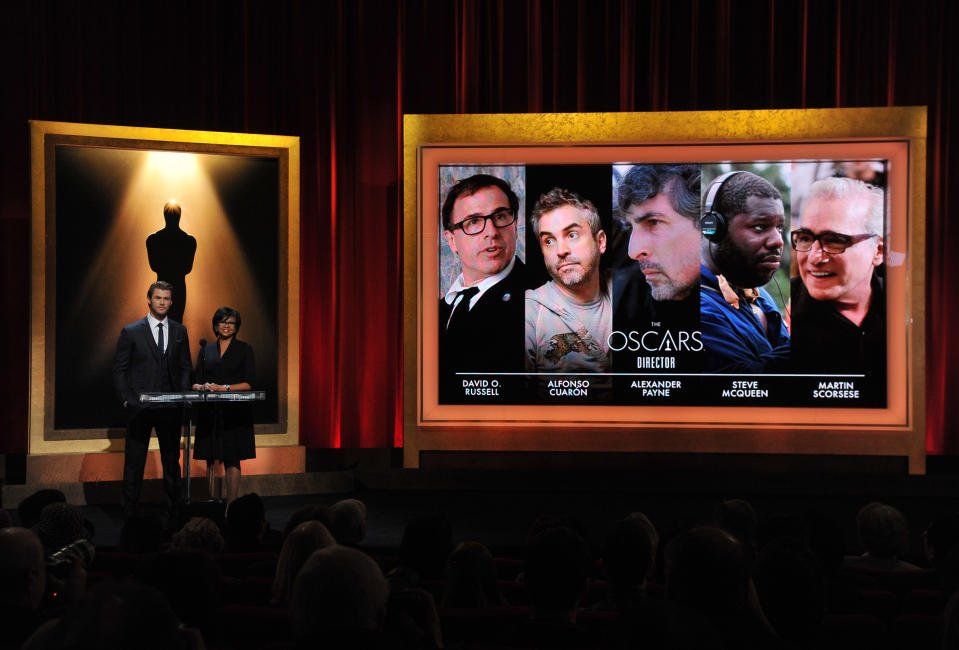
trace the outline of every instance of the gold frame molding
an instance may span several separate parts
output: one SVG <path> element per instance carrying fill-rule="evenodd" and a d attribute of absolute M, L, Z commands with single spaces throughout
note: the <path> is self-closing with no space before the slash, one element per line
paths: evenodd
<path fill-rule="evenodd" d="M 123 437 L 108 437 L 108 429 L 93 429 L 85 439 L 53 439 L 53 382 L 51 340 L 53 309 L 47 302 L 53 279 L 47 277 L 48 255 L 56 252 L 51 241 L 47 197 L 53 162 L 47 155 L 47 146 L 53 142 L 139 150 L 274 156 L 280 160 L 281 174 L 286 180 L 279 189 L 280 198 L 278 311 L 280 318 L 278 358 L 278 424 L 256 425 L 257 447 L 296 446 L 299 442 L 299 421 L 300 177 L 300 145 L 298 136 L 287 136 L 38 121 L 30 121 L 32 210 L 30 389 L 29 455 L 111 452 L 123 451 Z M 151 450 L 156 448 L 155 436 L 151 441 Z"/>
<path fill-rule="evenodd" d="M 404 465 L 418 468 L 421 451 L 613 451 L 891 455 L 907 457 L 910 474 L 925 472 L 925 375 L 924 327 L 926 107 L 879 108 L 645 113 L 452 115 L 404 115 L 403 175 L 404 181 Z M 901 305 L 904 316 L 904 395 L 896 397 L 902 408 L 896 421 L 883 421 L 879 415 L 864 417 L 860 424 L 766 424 L 759 408 L 756 415 L 714 420 L 702 417 L 679 422 L 653 417 L 630 417 L 627 411 L 601 421 L 515 415 L 446 417 L 446 411 L 423 405 L 423 309 L 426 296 L 421 269 L 437 236 L 434 222 L 424 222 L 421 170 L 435 152 L 460 148 L 484 150 L 515 148 L 542 148 L 554 151 L 642 147 L 674 150 L 700 147 L 713 150 L 761 145 L 786 151 L 797 145 L 857 144 L 861 142 L 881 143 L 905 152 L 897 161 L 898 186 L 906 191 L 900 202 L 907 214 L 895 251 L 904 254 Z M 496 160 L 496 154 L 484 153 L 481 159 L 460 162 L 517 164 L 514 159 Z M 706 156 L 703 162 L 738 158 Z M 660 159 L 672 161 L 671 154 L 659 152 Z M 664 407 L 618 407 L 655 409 Z"/>

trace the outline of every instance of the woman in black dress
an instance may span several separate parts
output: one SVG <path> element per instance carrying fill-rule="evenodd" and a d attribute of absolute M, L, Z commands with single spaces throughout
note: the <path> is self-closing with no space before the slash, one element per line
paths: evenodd
<path fill-rule="evenodd" d="M 241 473 L 240 460 L 255 457 L 255 446 L 252 407 L 250 403 L 219 403 L 211 407 L 201 408 L 196 431 L 194 458 L 207 460 L 209 473 L 218 459 L 224 463 L 227 505 L 237 498 Z M 235 338 L 241 326 L 240 313 L 228 307 L 221 307 L 211 318 L 216 341 L 208 344 L 201 350 L 196 369 L 196 382 L 192 389 L 219 392 L 249 390 L 255 373 L 254 356 L 252 346 Z"/>

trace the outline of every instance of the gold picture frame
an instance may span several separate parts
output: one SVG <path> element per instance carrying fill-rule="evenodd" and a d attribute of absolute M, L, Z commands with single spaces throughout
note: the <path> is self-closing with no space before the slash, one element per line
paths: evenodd
<path fill-rule="evenodd" d="M 299 137 L 287 136 L 31 121 L 32 231 L 29 455 L 108 452 L 123 450 L 123 429 L 115 415 L 117 398 L 105 383 L 109 357 L 123 320 L 132 321 L 146 314 L 145 291 L 156 275 L 144 264 L 148 255 L 139 237 L 164 225 L 161 194 L 168 187 L 177 188 L 194 200 L 183 203 L 184 229 L 206 233 L 190 263 L 189 297 L 183 296 L 194 361 L 200 340 L 208 331 L 213 305 L 244 305 L 249 322 L 248 332 L 264 339 L 252 342 L 275 391 L 268 422 L 256 424 L 257 446 L 286 446 L 299 444 Z M 276 249 L 267 251 L 269 286 L 258 286 L 252 242 L 261 231 Z M 58 335 L 58 309 L 77 314 L 78 328 L 98 334 L 77 339 Z M 230 205 L 252 195 L 262 203 L 248 209 L 242 220 L 232 215 Z M 255 179 L 246 195 L 236 189 L 248 178 Z M 257 312 L 275 313 L 274 324 Z M 68 410 L 64 404 L 69 397 L 77 403 Z M 270 306 L 256 305 L 256 296 Z M 69 199 L 81 197 L 82 207 Z M 81 406 L 90 410 L 77 416 Z"/>

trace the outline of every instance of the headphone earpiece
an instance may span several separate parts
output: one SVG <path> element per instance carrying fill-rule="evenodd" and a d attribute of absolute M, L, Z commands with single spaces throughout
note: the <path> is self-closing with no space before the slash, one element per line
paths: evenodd
<path fill-rule="evenodd" d="M 742 169 L 725 173 L 714 179 L 708 188 L 704 208 L 704 212 L 701 217 L 701 234 L 710 241 L 715 243 L 721 241 L 727 232 L 728 226 L 726 219 L 721 213 L 713 209 L 716 198 L 724 183 L 733 176 L 742 173 Z"/>
<path fill-rule="evenodd" d="M 718 242 L 724 238 L 727 229 L 727 225 L 725 219 L 721 213 L 714 211 L 709 211 L 702 215 L 701 220 L 701 229 L 702 235 L 712 242 Z"/>

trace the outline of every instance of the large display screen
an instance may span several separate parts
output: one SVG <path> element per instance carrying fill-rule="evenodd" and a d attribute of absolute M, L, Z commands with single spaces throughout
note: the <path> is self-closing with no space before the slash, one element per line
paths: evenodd
<path fill-rule="evenodd" d="M 887 402 L 885 264 L 888 159 L 698 162 L 588 164 L 438 165 L 438 267 L 437 378 L 440 404 L 763 406 L 844 406 L 858 409 L 884 407 Z"/>
<path fill-rule="evenodd" d="M 407 304 L 404 339 L 406 343 L 405 459 L 413 467 L 421 450 L 606 450 L 901 454 L 909 457 L 912 471 L 922 467 L 922 228 L 925 120 L 923 109 L 838 109 L 826 111 L 765 111 L 726 113 L 460 116 L 407 116 L 405 136 Z"/>

